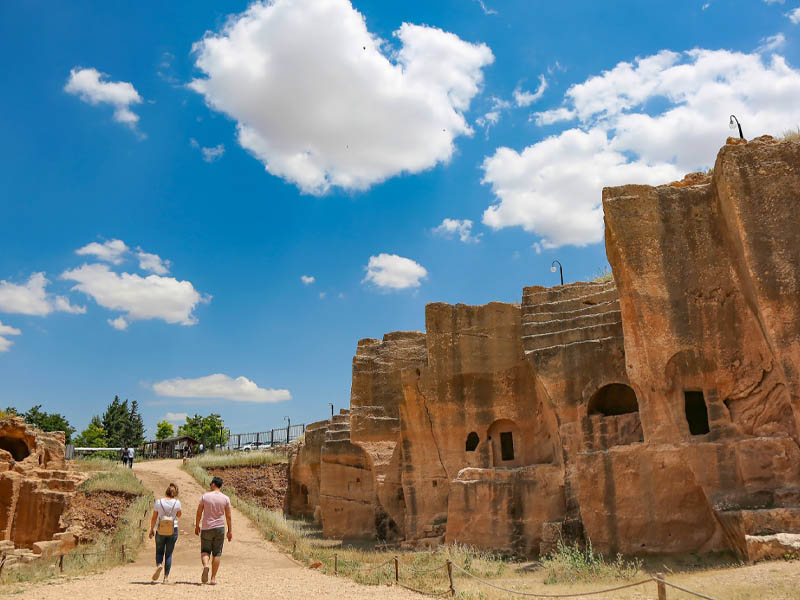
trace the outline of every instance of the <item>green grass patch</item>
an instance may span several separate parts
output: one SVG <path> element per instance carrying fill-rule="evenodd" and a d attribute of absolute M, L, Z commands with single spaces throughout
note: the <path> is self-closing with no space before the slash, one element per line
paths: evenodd
<path fill-rule="evenodd" d="M 551 584 L 558 583 L 571 583 L 586 582 L 598 580 L 629 580 L 637 576 L 641 570 L 644 563 L 639 559 L 626 560 L 620 553 L 612 562 L 606 561 L 601 553 L 595 553 L 590 540 L 584 548 L 576 544 L 569 545 L 559 541 L 555 550 L 541 561 L 542 568 L 546 571 L 545 583 Z"/>
<path fill-rule="evenodd" d="M 120 467 L 112 470 L 99 472 L 92 476 L 79 487 L 79 491 L 86 493 L 97 491 L 122 492 L 134 495 L 146 495 L 150 493 L 141 482 L 133 473 L 131 469 Z"/>

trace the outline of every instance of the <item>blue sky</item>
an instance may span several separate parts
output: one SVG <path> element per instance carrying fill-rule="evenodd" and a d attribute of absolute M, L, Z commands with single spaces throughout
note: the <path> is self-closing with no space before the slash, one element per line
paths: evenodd
<path fill-rule="evenodd" d="M 272 4 L 194 2 L 150 3 L 29 2 L 0 4 L 0 82 L 0 210 L 0 404 L 62 412 L 80 429 L 116 395 L 140 402 L 149 432 L 167 414 L 220 412 L 234 431 L 249 431 L 324 418 L 329 403 L 348 406 L 352 356 L 358 339 L 396 330 L 423 329 L 427 302 L 519 302 L 523 285 L 558 283 L 549 266 L 555 257 L 563 263 L 567 282 L 588 278 L 606 265 L 599 189 L 626 182 L 661 183 L 710 165 L 728 134 L 728 114 L 737 113 L 748 138 L 800 125 L 800 2 L 617 2 L 451 1 L 390 3 L 336 0 L 280 0 Z"/>

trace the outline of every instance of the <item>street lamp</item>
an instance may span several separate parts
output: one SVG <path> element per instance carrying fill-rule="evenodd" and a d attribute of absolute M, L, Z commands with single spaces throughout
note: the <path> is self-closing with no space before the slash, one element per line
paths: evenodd
<path fill-rule="evenodd" d="M 730 115 L 729 126 L 732 129 L 738 129 L 739 134 L 741 139 L 744 139 L 742 128 L 738 120 L 734 115 Z"/>
<path fill-rule="evenodd" d="M 552 264 L 551 265 L 551 272 L 556 272 L 556 265 L 558 265 L 558 269 L 559 271 L 561 284 L 562 286 L 564 285 L 563 274 L 563 269 L 561 263 L 557 260 L 553 260 Z"/>
<path fill-rule="evenodd" d="M 330 407 L 331 411 L 331 420 L 333 420 L 334 414 L 334 404 L 332 403 L 328 403 Z"/>
<path fill-rule="evenodd" d="M 284 416 L 284 418 L 287 422 L 287 438 L 286 443 L 288 446 L 290 439 L 290 432 L 291 424 L 290 417 L 288 416 Z"/>

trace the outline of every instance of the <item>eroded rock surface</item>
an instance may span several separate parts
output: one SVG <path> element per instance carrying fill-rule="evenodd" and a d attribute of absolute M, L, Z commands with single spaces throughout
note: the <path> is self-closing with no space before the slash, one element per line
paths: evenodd
<path fill-rule="evenodd" d="M 68 545 L 72 540 L 67 536 L 58 536 L 67 529 L 62 517 L 68 507 L 83 476 L 68 470 L 65 459 L 64 434 L 60 432 L 44 433 L 29 426 L 19 417 L 0 418 L 0 539 L 12 547 L 31 550 L 37 555 L 46 547 L 50 553 L 55 544 L 45 545 L 56 537 L 65 538 Z M 64 546 L 64 541 L 58 540 L 59 547 Z M 16 561 L 10 557 L 10 564 Z"/>
<path fill-rule="evenodd" d="M 737 139 L 721 149 L 712 174 L 695 173 L 663 187 L 631 185 L 605 189 L 606 249 L 614 277 L 606 281 L 524 289 L 520 305 L 493 303 L 483 306 L 431 304 L 426 307 L 426 332 L 396 333 L 359 342 L 354 364 L 350 412 L 320 426 L 293 455 L 290 489 L 305 486 L 306 505 L 290 507 L 295 514 L 317 513 L 328 536 L 400 539 L 407 545 L 433 545 L 446 540 L 528 555 L 550 551 L 558 540 L 590 540 L 601 552 L 651 553 L 731 550 L 752 561 L 794 548 L 800 527 L 800 325 L 800 140 L 776 141 L 766 136 L 745 143 Z"/>

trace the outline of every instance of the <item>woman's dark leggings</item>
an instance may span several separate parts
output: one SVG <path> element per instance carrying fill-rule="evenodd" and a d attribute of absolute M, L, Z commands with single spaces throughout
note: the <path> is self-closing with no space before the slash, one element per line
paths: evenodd
<path fill-rule="evenodd" d="M 164 562 L 165 576 L 169 575 L 171 569 L 172 557 L 173 551 L 178 538 L 178 528 L 175 527 L 173 535 L 167 536 L 156 534 L 156 564 L 160 565 Z"/>

